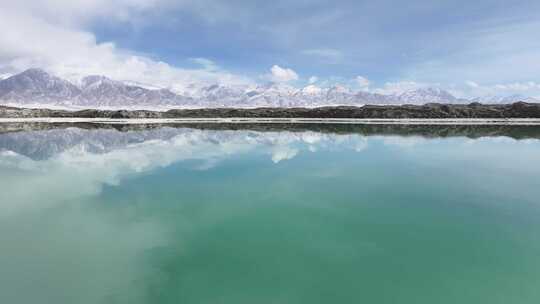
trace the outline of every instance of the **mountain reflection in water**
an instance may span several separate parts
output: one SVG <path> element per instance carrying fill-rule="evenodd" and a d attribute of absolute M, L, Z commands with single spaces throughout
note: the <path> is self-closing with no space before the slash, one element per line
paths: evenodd
<path fill-rule="evenodd" d="M 540 168 L 540 127 L 528 126 L 272 125 L 243 124 L 137 125 L 39 124 L 0 124 L 0 244 L 0 303 L 349 303 L 354 299 L 370 303 L 538 303 L 540 276 L 540 189 L 537 185 Z"/>

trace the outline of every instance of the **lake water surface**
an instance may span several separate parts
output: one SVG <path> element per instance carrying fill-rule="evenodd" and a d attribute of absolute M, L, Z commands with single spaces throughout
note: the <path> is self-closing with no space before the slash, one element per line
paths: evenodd
<path fill-rule="evenodd" d="M 0 303 L 299 303 L 464 303 L 540 304 L 540 127 L 476 127 L 232 126 L 106 126 L 99 128 L 87 125 L 34 126 L 14 125 L 0 132 Z"/>

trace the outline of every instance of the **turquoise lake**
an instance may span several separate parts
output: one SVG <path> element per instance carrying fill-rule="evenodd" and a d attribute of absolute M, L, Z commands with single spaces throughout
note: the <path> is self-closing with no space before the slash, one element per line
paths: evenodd
<path fill-rule="evenodd" d="M 334 303 L 435 303 L 540 304 L 540 127 L 416 127 L 270 126 L 196 126 L 96 127 L 70 125 L 66 126 L 13 126 L 0 134 L 0 303 L 221 303 L 225 304 Z"/>

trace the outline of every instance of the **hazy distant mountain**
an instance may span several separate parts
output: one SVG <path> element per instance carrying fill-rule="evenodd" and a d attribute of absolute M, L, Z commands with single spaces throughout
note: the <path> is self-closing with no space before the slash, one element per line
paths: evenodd
<path fill-rule="evenodd" d="M 540 99 L 529 97 L 523 95 L 517 94 L 513 95 L 507 96 L 495 96 L 493 95 L 480 97 L 472 99 L 470 100 L 473 102 L 477 102 L 485 104 L 508 104 L 517 102 L 522 101 L 532 103 L 540 103 Z"/>
<path fill-rule="evenodd" d="M 254 86 L 225 86 L 221 85 L 201 86 L 194 86 L 186 93 L 178 94 L 166 89 L 160 89 L 147 85 L 117 81 L 99 75 L 84 77 L 79 85 L 75 85 L 65 80 L 51 75 L 41 69 L 30 69 L 21 73 L 0 81 L 0 104 L 76 107 L 81 108 L 169 108 L 190 107 L 194 108 L 207 107 L 310 107 L 343 105 L 386 104 L 467 103 L 474 101 L 484 103 L 512 103 L 518 101 L 539 102 L 522 96 L 476 98 L 475 100 L 458 99 L 448 92 L 437 88 L 426 88 L 408 91 L 401 94 L 387 95 L 361 91 L 355 92 L 346 87 L 337 85 L 329 88 L 322 88 L 314 85 L 298 88 L 285 84 L 274 83 Z"/>
<path fill-rule="evenodd" d="M 398 96 L 401 104 L 414 104 L 437 103 L 449 103 L 451 104 L 468 102 L 465 100 L 461 100 L 455 97 L 448 92 L 441 89 L 435 88 L 424 88 L 406 92 Z"/>

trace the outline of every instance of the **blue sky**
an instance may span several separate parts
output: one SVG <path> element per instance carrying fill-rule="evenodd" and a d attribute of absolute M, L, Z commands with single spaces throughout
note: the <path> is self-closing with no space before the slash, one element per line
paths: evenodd
<path fill-rule="evenodd" d="M 276 0 L 272 1 L 164 0 L 84 0 L 78 1 L 58 0 L 23 1 L 0 4 L 0 26 L 19 33 L 0 39 L 0 73 L 8 74 L 31 65 L 39 65 L 63 76 L 75 78 L 83 74 L 99 73 L 124 80 L 132 80 L 177 88 L 185 87 L 189 82 L 216 82 L 226 84 L 255 83 L 280 80 L 270 70 L 273 65 L 294 73 L 295 77 L 286 77 L 282 80 L 297 86 L 307 85 L 310 78 L 316 85 L 325 86 L 339 83 L 357 89 L 385 92 L 424 86 L 442 87 L 459 95 L 514 94 L 540 96 L 540 38 L 540 1 L 523 0 L 433 1 L 422 0 L 400 1 L 381 0 L 369 1 Z M 26 43 L 23 37 L 34 37 L 39 46 L 18 46 L 17 38 Z"/>

